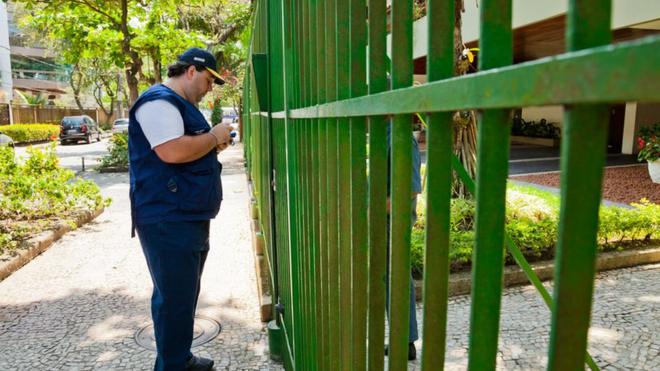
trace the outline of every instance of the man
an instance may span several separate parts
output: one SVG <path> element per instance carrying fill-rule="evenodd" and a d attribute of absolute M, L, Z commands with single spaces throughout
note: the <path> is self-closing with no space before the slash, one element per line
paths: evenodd
<path fill-rule="evenodd" d="M 422 192 L 421 177 L 420 173 L 421 165 L 421 158 L 418 143 L 414 136 L 411 137 L 412 143 L 412 174 L 411 183 L 411 227 L 415 224 L 417 217 L 416 209 L 417 207 L 417 196 Z M 416 312 L 416 299 L 413 276 L 410 273 L 409 316 L 408 355 L 408 360 L 415 360 L 417 356 L 414 342 L 419 339 Z M 386 308 L 389 313 L 389 294 L 390 240 L 390 200 L 391 184 L 390 180 L 391 172 L 391 122 L 387 127 L 386 135 L 388 146 L 388 170 L 387 187 L 388 191 L 387 206 L 387 260 L 386 271 L 387 275 L 386 280 Z M 388 353 L 387 346 L 384 354 Z"/>
<path fill-rule="evenodd" d="M 209 223 L 218 213 L 222 197 L 222 189 L 220 179 L 221 165 L 217 160 L 217 153 L 227 148 L 230 140 L 231 127 L 221 124 L 211 128 L 196 106 L 215 84 L 225 83 L 217 71 L 216 60 L 210 53 L 201 49 L 193 48 L 184 52 L 175 63 L 168 67 L 168 81 L 152 86 L 138 98 L 130 110 L 129 124 L 130 191 L 133 231 L 138 234 L 154 286 L 151 304 L 157 350 L 154 370 L 211 370 L 214 364 L 212 360 L 192 355 L 190 348 L 192 341 L 194 316 L 200 288 L 200 280 L 209 247 Z"/>

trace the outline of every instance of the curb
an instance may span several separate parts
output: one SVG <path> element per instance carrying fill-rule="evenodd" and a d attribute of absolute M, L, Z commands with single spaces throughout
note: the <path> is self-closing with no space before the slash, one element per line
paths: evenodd
<path fill-rule="evenodd" d="M 265 238 L 261 230 L 258 215 L 257 201 L 254 197 L 252 183 L 248 180 L 248 190 L 250 198 L 249 205 L 251 221 L 251 227 L 252 247 L 254 258 L 260 313 L 260 318 L 262 322 L 268 322 L 273 320 L 272 285 L 270 274 L 270 268 L 265 249 Z"/>
<path fill-rule="evenodd" d="M 660 247 L 655 246 L 643 249 L 639 249 L 624 251 L 608 252 L 600 254 L 597 260 L 596 267 L 597 272 L 660 262 Z M 469 294 L 471 290 L 471 272 L 450 273 L 448 285 L 448 297 Z M 503 287 L 510 287 L 530 284 L 523 270 L 516 265 L 504 267 Z M 553 279 L 554 269 L 554 261 L 543 261 L 530 264 L 541 281 L 547 281 Z M 417 301 L 422 301 L 423 284 L 423 280 L 415 280 L 415 292 Z"/>
<path fill-rule="evenodd" d="M 106 167 L 102 167 L 98 166 L 93 170 L 97 170 L 100 173 L 126 173 L 129 171 L 128 167 Z"/>
<path fill-rule="evenodd" d="M 58 240 L 66 233 L 72 230 L 72 226 L 65 224 L 61 224 L 57 229 L 53 230 L 45 231 L 28 240 L 28 248 L 20 250 L 18 254 L 6 262 L 0 262 L 0 282 L 28 263 L 33 259 L 48 249 L 54 242 Z M 75 222 L 78 228 L 94 219 L 104 211 L 104 207 L 93 211 L 86 211 L 77 216 Z"/>

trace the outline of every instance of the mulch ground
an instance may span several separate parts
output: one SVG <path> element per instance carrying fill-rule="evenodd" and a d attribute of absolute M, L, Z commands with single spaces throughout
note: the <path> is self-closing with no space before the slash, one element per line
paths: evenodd
<path fill-rule="evenodd" d="M 607 200 L 624 203 L 639 202 L 640 199 L 645 198 L 654 203 L 660 203 L 660 184 L 653 183 L 649 176 L 646 163 L 640 165 L 612 168 L 605 168 L 603 187 L 603 198 Z M 551 187 L 559 188 L 560 184 L 560 173 L 554 173 L 538 174 L 522 176 L 513 176 L 512 179 L 538 184 Z"/>

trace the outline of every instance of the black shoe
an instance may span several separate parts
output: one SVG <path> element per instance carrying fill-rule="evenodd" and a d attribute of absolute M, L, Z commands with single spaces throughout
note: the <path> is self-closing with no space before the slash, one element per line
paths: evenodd
<path fill-rule="evenodd" d="M 213 369 L 214 364 L 213 360 L 193 355 L 191 359 L 188 360 L 185 366 L 185 371 L 209 371 Z"/>
<path fill-rule="evenodd" d="M 416 348 L 414 342 L 412 342 L 408 344 L 408 359 L 409 361 L 417 359 L 416 358 Z M 389 348 L 386 344 L 385 348 L 385 352 L 384 350 L 385 355 L 388 355 L 388 350 Z"/>

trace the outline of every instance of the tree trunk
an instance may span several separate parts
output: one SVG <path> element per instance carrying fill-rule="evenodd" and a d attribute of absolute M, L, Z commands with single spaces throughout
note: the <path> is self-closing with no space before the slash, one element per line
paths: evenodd
<path fill-rule="evenodd" d="M 107 124 L 114 111 L 115 101 L 115 97 L 111 96 L 110 108 L 108 110 L 103 103 L 102 99 L 102 95 L 103 89 L 98 83 L 95 90 L 94 88 L 94 97 L 97 104 L 105 114 L 105 118 L 104 123 Z"/>
<path fill-rule="evenodd" d="M 138 87 L 138 75 L 141 70 L 142 62 L 137 52 L 131 49 L 131 44 L 132 36 L 128 27 L 128 0 L 122 0 L 121 3 L 122 10 L 120 26 L 123 37 L 122 44 L 122 53 L 131 59 L 126 64 L 126 68 L 125 70 L 127 83 L 129 90 L 129 97 L 131 106 L 137 99 L 139 94 Z"/>
<path fill-rule="evenodd" d="M 162 65 L 160 52 L 160 48 L 157 47 L 157 48 L 152 51 L 152 60 L 154 71 L 154 83 L 161 83 L 162 81 Z"/>
<path fill-rule="evenodd" d="M 473 111 L 458 111 L 453 115 L 454 129 L 453 149 L 455 154 L 463 165 L 472 179 L 476 178 L 477 157 L 476 156 L 477 145 L 476 126 L 476 113 Z M 463 43 L 461 28 L 462 22 L 462 14 L 464 11 L 464 0 L 455 0 L 455 18 L 454 39 L 455 69 L 454 71 L 456 76 L 465 75 L 470 67 L 470 63 L 463 55 L 463 51 L 465 47 Z M 452 192 L 455 197 L 464 197 L 469 195 L 467 188 L 461 181 L 455 178 L 453 183 Z"/>
<path fill-rule="evenodd" d="M 84 110 L 83 106 L 80 99 L 80 92 L 82 88 L 84 76 L 80 72 L 79 64 L 78 63 L 74 66 L 70 76 L 69 83 L 72 89 L 75 101 L 78 107 L 81 111 Z M 76 74 L 78 76 L 77 83 L 75 78 Z"/>

